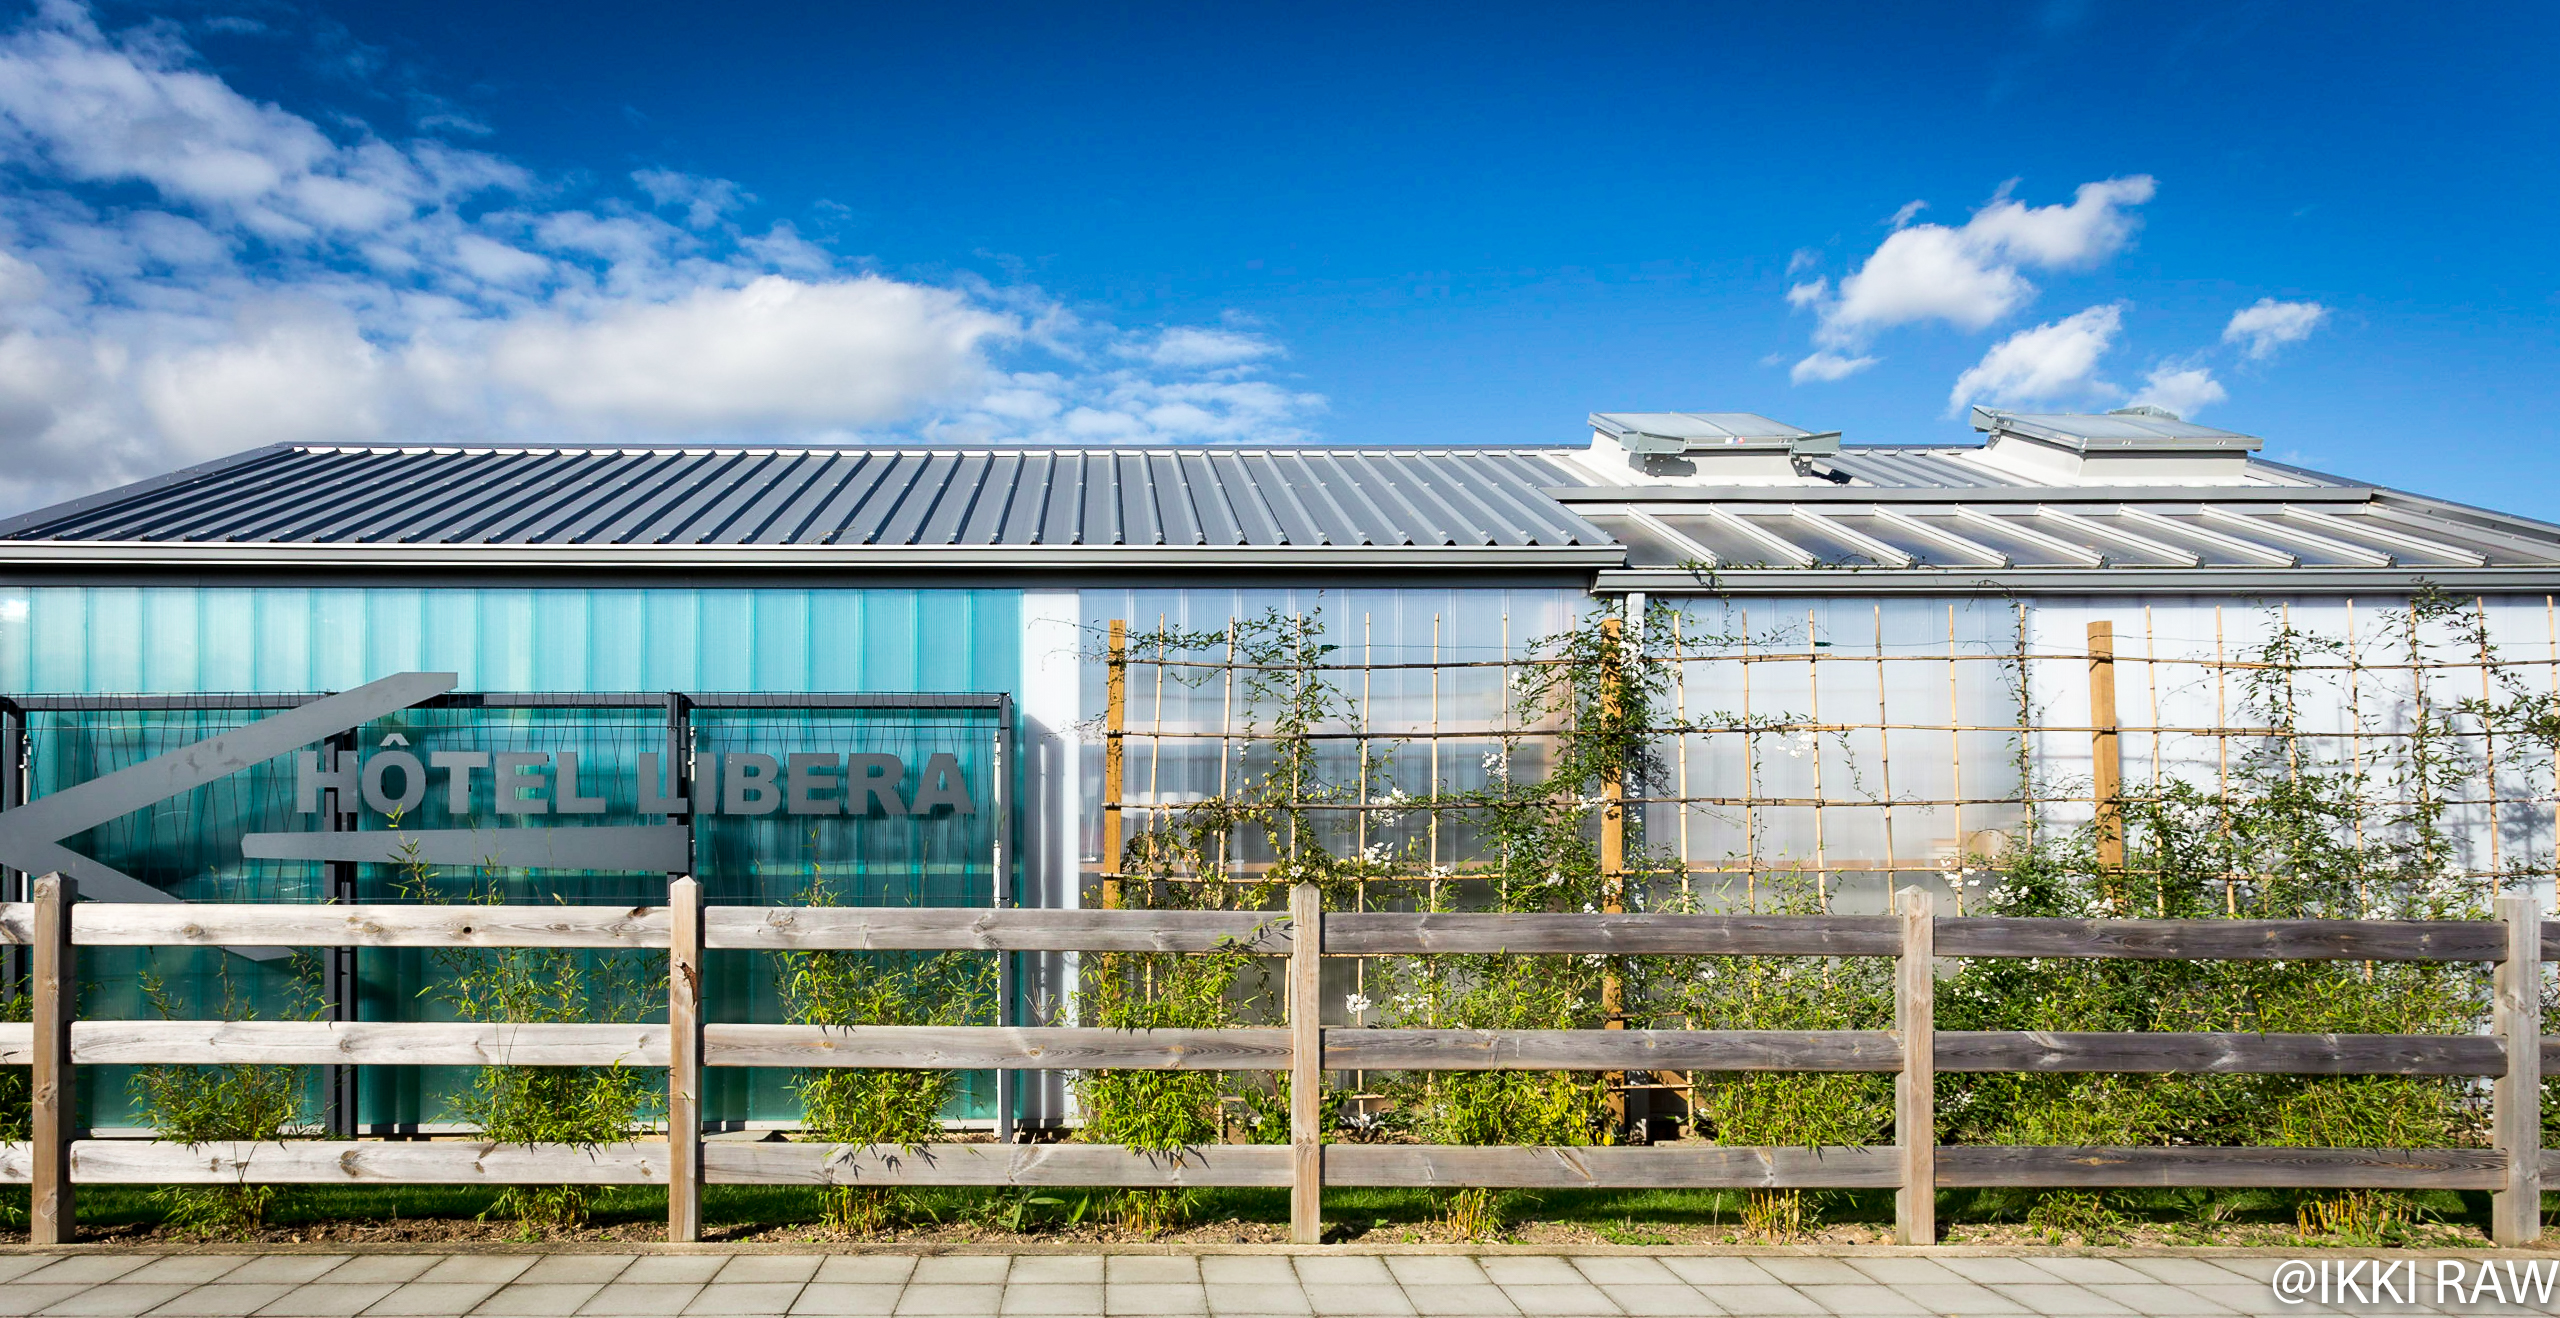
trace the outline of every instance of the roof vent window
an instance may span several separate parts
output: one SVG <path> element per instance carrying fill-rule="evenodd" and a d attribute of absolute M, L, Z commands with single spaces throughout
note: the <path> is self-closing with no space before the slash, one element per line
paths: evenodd
<path fill-rule="evenodd" d="M 1839 452 L 1841 432 L 1813 432 L 1756 414 L 1720 412 L 1591 413 L 1592 461 L 1605 467 L 1621 465 L 1646 479 L 1685 478 L 1706 484 L 1790 484 L 1800 482 L 1812 458 Z"/>
<path fill-rule="evenodd" d="M 2248 483 L 2249 456 L 2264 443 L 2254 436 L 2193 424 L 2162 408 L 2137 405 L 2102 414 L 2022 414 L 1977 407 L 1972 412 L 1973 427 L 1989 434 L 1985 446 L 1969 458 L 2011 476 L 2059 485 L 2180 485 Z"/>

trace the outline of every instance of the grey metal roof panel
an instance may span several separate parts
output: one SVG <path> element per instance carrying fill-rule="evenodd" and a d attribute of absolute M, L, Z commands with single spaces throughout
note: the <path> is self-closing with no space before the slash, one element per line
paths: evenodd
<path fill-rule="evenodd" d="M 1541 549 L 1614 546 L 1607 534 L 1540 491 L 1568 474 L 1551 459 L 1473 450 L 1078 450 L 362 448 L 314 446 L 265 449 L 240 460 L 27 515 L 0 526 L 3 540 L 383 545 L 638 546 L 1124 546 L 1134 548 L 1272 548 L 1337 546 Z"/>

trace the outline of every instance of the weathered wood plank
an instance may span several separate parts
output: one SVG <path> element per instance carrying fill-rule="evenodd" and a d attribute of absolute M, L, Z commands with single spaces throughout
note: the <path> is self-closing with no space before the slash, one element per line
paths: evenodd
<path fill-rule="evenodd" d="M 1934 923 L 1932 893 L 1916 884 L 1898 892 L 1898 913 L 1903 925 L 1903 945 L 1895 966 L 1895 1023 L 1902 1056 L 1895 1082 L 1895 1136 L 1898 1153 L 1895 1241 L 1907 1245 L 1936 1244 L 1934 1157 L 1935 1145 Z"/>
<path fill-rule="evenodd" d="M 1291 1144 L 1291 1237 L 1293 1244 L 1320 1244 L 1323 1188 L 1322 1121 L 1323 1038 L 1321 991 L 1322 957 L 1326 932 L 1320 888 L 1310 882 L 1294 885 L 1291 895 L 1292 927 L 1309 935 L 1295 939 L 1288 967 L 1287 1021 L 1291 1039 L 1288 1089 Z"/>
<path fill-rule="evenodd" d="M 1901 1048 L 1894 1034 L 1886 1031 L 1401 1030 L 1336 1028 L 1324 1031 L 1324 1067 L 1331 1070 L 1607 1070 L 1892 1072 L 1901 1066 Z"/>
<path fill-rule="evenodd" d="M 1892 956 L 1900 946 L 1899 921 L 1891 917 L 1534 913 L 1345 913 L 1327 915 L 1326 949 L 1333 956 L 1444 953 Z"/>
<path fill-rule="evenodd" d="M 1967 917 L 1938 919 L 1934 938 L 1940 957 L 1992 957 L 2109 958 L 2155 960 L 2282 960 L 2495 961 L 2504 957 L 2503 927 L 2493 922 L 2191 920 L 2000 918 Z"/>
<path fill-rule="evenodd" d="M 76 1033 L 77 969 L 70 910 L 77 898 L 77 882 L 56 873 L 38 877 L 33 886 L 34 908 L 31 971 L 32 1020 L 30 1124 L 31 1144 L 29 1244 L 66 1245 L 76 1238 L 76 1192 L 69 1150 L 76 1130 Z"/>
<path fill-rule="evenodd" d="M 79 1021 L 71 1029 L 72 1054 L 77 1064 L 211 1064 L 256 1063 L 287 1065 L 357 1064 L 361 1065 L 668 1066 L 667 1027 L 651 1024 L 535 1024 L 284 1021 Z"/>
<path fill-rule="evenodd" d="M 2393 1150 L 2378 1149 L 2047 1146 L 2043 1147 L 1940 1146 L 1937 1157 L 1939 1187 L 2224 1187 L 2422 1189 L 2495 1189 L 2504 1179 L 2503 1158 L 2493 1150 L 2441 1149 Z"/>
<path fill-rule="evenodd" d="M 32 1063 L 34 1052 L 34 1027 L 30 1022 L 0 1023 L 0 1065 L 26 1066 Z"/>
<path fill-rule="evenodd" d="M 1285 1146 L 1207 1146 L 1174 1153 L 1151 1153 L 1115 1145 L 1053 1144 L 1036 1145 L 932 1144 L 914 1146 L 712 1141 L 704 1146 L 705 1181 L 714 1184 L 795 1184 L 849 1186 L 996 1186 L 1277 1187 L 1290 1184 L 1290 1150 Z"/>
<path fill-rule="evenodd" d="M 669 956 L 668 1199 L 670 1243 L 698 1243 L 700 1236 L 702 1119 L 703 897 L 699 882 L 687 875 L 669 883 Z"/>
<path fill-rule="evenodd" d="M 668 1146 L 662 1143 L 578 1144 L 501 1144 L 459 1141 L 301 1141 L 198 1144 L 129 1140 L 82 1140 L 73 1144 L 73 1177 L 82 1183 L 167 1184 L 310 1183 L 349 1184 L 665 1184 L 668 1179 Z"/>
<path fill-rule="evenodd" d="M 1333 1186 L 1572 1188 L 1891 1188 L 1899 1183 L 1898 1158 L 1892 1149 L 1651 1146 L 1647 1147 L 1489 1147 L 1335 1144 L 1324 1146 L 1326 1181 Z"/>
<path fill-rule="evenodd" d="M 32 1178 L 33 1159 L 31 1143 L 21 1142 L 0 1143 L 0 1184 L 11 1185 L 28 1184 Z"/>
<path fill-rule="evenodd" d="M 1939 1072 L 2121 1072 L 2351 1075 L 2419 1075 L 2496 1076 L 2506 1069 L 2500 1042 L 2484 1036 L 2191 1033 L 1995 1032 L 1939 1031 L 1934 1042 Z"/>
<path fill-rule="evenodd" d="M 1210 952 L 1235 944 L 1274 954 L 1288 950 L 1288 919 L 1282 912 L 1043 910 L 969 908 L 715 907 L 706 910 L 706 945 L 713 948 L 787 951 L 816 949 L 1185 952 Z"/>
<path fill-rule="evenodd" d="M 1096 1068 L 1190 1070 L 1286 1070 L 1289 1065 L 1289 1032 L 1278 1028 L 1133 1030 L 1057 1027 L 842 1026 L 714 1023 L 704 1026 L 704 1062 L 711 1066 L 1060 1070 Z"/>
<path fill-rule="evenodd" d="M 0 945 L 29 945 L 33 937 L 33 902 L 0 902 Z"/>
<path fill-rule="evenodd" d="M 668 942 L 668 916 L 665 908 L 543 905 L 348 905 L 179 903 L 163 904 L 83 903 L 73 910 L 74 941 L 84 945 L 169 945 L 232 946 L 254 944 L 304 946 L 664 948 Z"/>
<path fill-rule="evenodd" d="M 2539 902 L 2528 896 L 2497 897 L 2494 907 L 2507 936 L 2506 954 L 2493 976 L 2493 1034 L 2511 1061 L 2494 1085 L 2491 1128 L 2492 1142 L 2504 1156 L 2503 1178 L 2492 1195 L 2492 1242 L 2504 1248 L 2518 1248 L 2538 1240 L 2542 1227 L 2541 1135 L 2542 1131 L 2541 1010 L 2542 980 Z"/>

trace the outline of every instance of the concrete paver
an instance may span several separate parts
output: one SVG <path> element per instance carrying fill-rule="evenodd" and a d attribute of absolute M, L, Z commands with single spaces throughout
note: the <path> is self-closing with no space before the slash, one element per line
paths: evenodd
<path fill-rule="evenodd" d="M 582 1314 L 632 1318 L 641 1315 L 680 1315 L 702 1288 L 700 1283 L 671 1283 L 627 1282 L 618 1280 L 604 1286 L 577 1311 Z"/>
<path fill-rule="evenodd" d="M 1504 1285 L 1505 1294 L 1522 1315 L 1541 1316 L 1617 1315 L 1624 1312 L 1615 1302 L 1595 1287 L 1571 1284 L 1549 1285 Z"/>
<path fill-rule="evenodd" d="M 510 1284 L 483 1301 L 471 1313 L 486 1315 L 545 1315 L 552 1316 L 574 1314 L 603 1286 L 603 1282 L 538 1282 Z"/>
<path fill-rule="evenodd" d="M 1007 1315 L 1099 1315 L 1104 1313 L 1104 1287 L 1100 1282 L 1016 1282 L 1006 1285 L 1000 1310 Z"/>
<path fill-rule="evenodd" d="M 613 1280 L 635 1260 L 633 1255 L 556 1255 L 542 1258 L 514 1280 L 519 1285 L 586 1283 L 601 1284 Z"/>
<path fill-rule="evenodd" d="M 827 1257 L 822 1261 L 813 1279 L 813 1284 L 902 1284 L 910 1278 L 918 1260 L 908 1255 L 855 1255 Z"/>
<path fill-rule="evenodd" d="M 90 1287 L 84 1283 L 13 1283 L 0 1287 L 0 1315 L 30 1315 L 70 1298 Z"/>
<path fill-rule="evenodd" d="M 292 1287 L 284 1283 L 234 1283 L 227 1280 L 219 1283 L 193 1287 L 177 1298 L 151 1311 L 155 1318 L 235 1318 L 256 1313 L 288 1292 Z M 568 1310 L 553 1309 L 538 1312 L 561 1313 Z"/>
<path fill-rule="evenodd" d="M 250 1260 L 246 1257 L 237 1255 L 194 1255 L 157 1258 L 117 1279 L 125 1283 L 178 1283 L 200 1285 L 212 1282 L 237 1269 Z"/>
<path fill-rule="evenodd" d="M 364 1311 L 368 1318 L 378 1315 L 423 1318 L 469 1313 L 498 1290 L 502 1282 L 432 1282 L 424 1280 L 403 1285 Z"/>
<path fill-rule="evenodd" d="M 1258 1315 L 1311 1314 L 1312 1306 L 1293 1282 L 1273 1283 L 1232 1283 L 1210 1282 L 1205 1288 L 1209 1312 L 1214 1315 Z"/>
<path fill-rule="evenodd" d="M 804 1287 L 791 1311 L 794 1315 L 869 1316 L 894 1314 L 904 1287 L 898 1284 L 835 1282 L 817 1280 Z M 823 1264 L 819 1275 L 824 1276 Z"/>
<path fill-rule="evenodd" d="M 797 1281 L 785 1282 L 715 1282 L 705 1286 L 687 1306 L 685 1313 L 707 1315 L 784 1315 L 789 1313 L 804 1285 Z"/>
<path fill-rule="evenodd" d="M 2434 1306 L 2423 1283 L 2418 1304 L 2284 1304 L 2266 1285 L 2280 1257 L 1812 1252 L 1689 1257 L 1669 1254 L 1283 1254 L 827 1255 L 703 1250 L 641 1254 L 543 1254 L 510 1251 L 312 1255 L 161 1251 L 0 1254 L 0 1315 L 94 1315 L 100 1318 L 499 1318 L 781 1317 L 884 1318 L 913 1314 L 1008 1318 L 1610 1318 L 1657 1315 L 1855 1318 L 1949 1314 L 1975 1318 L 2222 1318 L 2226 1315 L 2510 1312 L 2560 1313 L 2560 1297 L 2530 1305 Z"/>
<path fill-rule="evenodd" d="M 137 1284 L 119 1280 L 89 1288 L 42 1311 L 47 1314 L 94 1315 L 98 1318 L 136 1318 L 181 1295 L 191 1287 L 181 1283 Z"/>

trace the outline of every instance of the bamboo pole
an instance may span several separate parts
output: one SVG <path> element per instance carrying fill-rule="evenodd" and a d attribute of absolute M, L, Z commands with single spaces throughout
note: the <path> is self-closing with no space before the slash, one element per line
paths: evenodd
<path fill-rule="evenodd" d="M 1322 908 L 1320 889 L 1310 882 L 1294 885 L 1290 898 L 1292 945 L 1289 964 L 1291 1187 L 1291 1239 L 1296 1245 L 1321 1243 L 1323 1170 L 1322 1127 L 1322 1055 L 1321 1000 Z"/>
<path fill-rule="evenodd" d="M 76 1234 L 76 1203 L 70 1163 L 76 1093 L 70 1036 L 78 989 L 69 910 L 77 897 L 77 882 L 54 872 L 34 883 L 32 994 L 33 1019 L 31 1188 L 29 1243 L 36 1246 L 70 1245 Z"/>
<path fill-rule="evenodd" d="M 1125 620 L 1113 619 L 1109 624 L 1106 675 L 1106 710 L 1102 800 L 1101 896 L 1103 909 L 1119 909 L 1122 905 L 1122 871 L 1124 860 L 1123 794 L 1124 790 L 1127 676 L 1127 637 Z"/>
<path fill-rule="evenodd" d="M 1600 794 L 1603 803 L 1600 824 L 1600 862 L 1603 912 L 1614 914 L 1625 911 L 1625 765 L 1614 756 L 1600 766 Z M 1623 619 L 1613 616 L 1601 622 L 1606 658 L 1601 674 L 1600 704 L 1603 721 L 1613 728 L 1623 708 L 1624 664 L 1629 660 L 1623 649 Z M 1602 976 L 1603 1030 L 1625 1030 L 1624 985 L 1613 961 Z M 1604 1074 L 1613 1126 L 1623 1135 L 1628 1113 L 1625 1072 L 1613 1071 Z"/>
<path fill-rule="evenodd" d="M 1896 966 L 1895 1014 L 1902 1055 L 1895 1088 L 1895 1131 L 1901 1178 L 1896 1199 L 1895 1243 L 1907 1245 L 1935 1244 L 1937 1235 L 1935 1219 L 1934 1020 L 1934 926 L 1931 893 L 1916 884 L 1898 893 L 1903 940 Z"/>
<path fill-rule="evenodd" d="M 2120 872 L 2125 864 L 2125 855 L 2119 735 L 2117 713 L 2114 634 L 2111 621 L 2093 621 L 2087 625 L 2090 722 L 2092 726 L 2092 779 L 2098 855 L 2101 866 L 2111 872 Z"/>
<path fill-rule="evenodd" d="M 1955 913 L 1960 918 L 1964 913 L 1964 876 L 1970 855 L 1963 814 L 1962 732 L 1951 730 L 1949 734 L 1951 781 L 1951 794 L 1957 802 L 1952 809 L 1952 826 L 1955 844 L 1953 893 Z M 1950 728 L 1961 720 L 1955 604 L 1947 605 L 1947 641 L 1948 653 L 1947 682 Z"/>
<path fill-rule="evenodd" d="M 701 1232 L 702 1114 L 703 901 L 700 882 L 687 875 L 669 884 L 669 1037 L 670 1067 L 668 1097 L 668 1240 L 672 1243 L 697 1243 Z"/>

